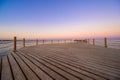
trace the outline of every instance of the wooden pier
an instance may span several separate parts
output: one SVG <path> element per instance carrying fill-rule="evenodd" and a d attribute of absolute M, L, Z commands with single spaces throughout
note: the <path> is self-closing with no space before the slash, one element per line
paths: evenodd
<path fill-rule="evenodd" d="M 98 46 L 94 46 L 89 44 L 81 43 L 82 42 L 78 43 L 73 43 L 53 44 L 47 44 L 35 46 L 28 47 L 22 48 L 16 51 L 16 53 L 12 53 L 7 55 L 0 59 L 0 76 L 1 80 L 120 80 L 120 50 L 118 49 L 114 49 L 106 48 Z"/>

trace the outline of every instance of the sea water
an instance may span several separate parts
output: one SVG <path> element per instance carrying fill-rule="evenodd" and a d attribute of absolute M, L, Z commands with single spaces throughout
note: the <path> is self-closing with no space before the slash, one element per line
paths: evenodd
<path fill-rule="evenodd" d="M 109 39 L 108 38 L 107 43 L 108 48 L 111 48 L 120 49 L 120 39 Z M 96 39 L 95 41 L 95 45 L 102 46 L 104 47 L 104 40 L 102 39 Z M 90 44 L 93 44 L 93 40 L 90 40 Z"/>
<path fill-rule="evenodd" d="M 14 43 L 13 45 L 13 40 L 0 40 L 0 57 L 1 57 L 12 52 L 13 52 L 13 51 L 14 45 L 13 47 Z M 36 45 L 36 41 L 34 40 L 27 40 L 26 39 L 25 44 L 26 47 L 31 46 L 35 46 Z M 19 49 L 23 47 L 23 41 L 22 40 L 18 40 L 17 43 L 17 49 Z M 50 44 L 51 42 L 51 40 L 44 40 L 44 44 Z M 39 44 L 43 44 L 43 40 L 39 40 L 38 43 Z M 54 40 L 54 43 L 58 43 L 58 41 L 58 40 Z M 63 43 L 62 39 L 61 41 L 59 41 L 59 42 Z"/>
<path fill-rule="evenodd" d="M 0 57 L 1 57 L 12 52 L 13 50 L 13 40 L 0 40 Z M 108 39 L 107 42 L 108 48 L 111 48 L 120 49 L 120 39 Z M 27 40 L 25 44 L 25 46 L 32 46 L 36 45 L 36 41 L 34 40 Z M 98 40 L 100 39 L 96 40 L 98 39 L 95 40 L 95 45 L 102 46 L 104 47 L 104 40 L 102 39 Z M 17 49 L 19 49 L 23 47 L 23 43 L 20 39 L 18 42 L 17 40 Z M 48 44 L 52 42 L 49 40 L 45 40 L 44 44 Z M 44 41 L 40 40 L 39 39 L 38 44 L 43 44 L 43 42 Z M 91 44 L 93 44 L 93 40 L 91 38 L 90 43 Z M 58 40 L 54 40 L 54 43 L 58 43 Z M 64 43 L 64 41 L 59 41 L 60 43 Z"/>

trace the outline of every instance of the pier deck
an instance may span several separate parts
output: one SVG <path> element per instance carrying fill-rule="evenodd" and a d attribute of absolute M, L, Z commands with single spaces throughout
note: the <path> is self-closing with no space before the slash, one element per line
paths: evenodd
<path fill-rule="evenodd" d="M 80 43 L 68 43 L 64 44 L 48 44 L 36 46 L 34 46 L 18 49 L 15 55 L 15 53 L 9 54 L 0 59 L 0 74 L 1 80 L 120 80 L 120 50 L 118 49 L 113 49 L 96 46 L 88 45 L 90 44 Z"/>

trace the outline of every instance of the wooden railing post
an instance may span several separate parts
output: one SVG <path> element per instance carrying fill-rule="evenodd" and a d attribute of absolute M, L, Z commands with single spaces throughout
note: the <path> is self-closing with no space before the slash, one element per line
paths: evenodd
<path fill-rule="evenodd" d="M 87 43 L 89 44 L 89 39 L 87 39 Z"/>
<path fill-rule="evenodd" d="M 36 39 L 36 46 L 38 46 L 38 39 Z"/>
<path fill-rule="evenodd" d="M 44 44 L 44 39 L 43 41 L 43 46 Z"/>
<path fill-rule="evenodd" d="M 63 41 L 66 43 L 66 40 Z"/>
<path fill-rule="evenodd" d="M 93 39 L 93 45 L 95 45 L 95 39 Z"/>
<path fill-rule="evenodd" d="M 53 40 L 51 40 L 51 44 L 53 44 Z"/>
<path fill-rule="evenodd" d="M 104 41 L 104 47 L 107 48 L 107 38 L 105 36 Z"/>
<path fill-rule="evenodd" d="M 25 47 L 25 38 L 23 38 L 23 47 Z"/>
<path fill-rule="evenodd" d="M 76 43 L 75 39 L 74 42 L 75 43 Z"/>
<path fill-rule="evenodd" d="M 14 38 L 14 48 L 13 52 L 16 53 L 16 35 Z"/>

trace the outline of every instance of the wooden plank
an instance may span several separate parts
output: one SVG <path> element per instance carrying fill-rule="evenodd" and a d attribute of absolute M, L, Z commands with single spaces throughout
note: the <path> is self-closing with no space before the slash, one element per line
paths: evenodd
<path fill-rule="evenodd" d="M 67 60 L 67 59 L 60 59 L 59 57 L 54 57 L 53 59 L 57 60 L 58 62 L 61 62 L 75 67 L 84 70 L 87 72 L 92 73 L 88 75 L 91 75 L 92 77 L 95 77 L 96 76 L 96 79 L 97 77 L 101 76 L 101 77 L 104 77 L 106 79 L 108 78 L 108 79 L 113 79 L 118 77 L 112 76 L 112 75 L 108 75 L 108 73 L 104 71 L 104 72 L 99 72 L 99 70 L 94 68 L 90 67 L 90 65 L 88 65 L 86 66 L 86 64 L 84 65 L 84 64 L 82 64 L 81 65 L 75 62 L 72 62 L 73 61 Z M 95 75 L 95 74 L 97 74 Z M 96 75 L 97 75 L 97 76 Z"/>
<path fill-rule="evenodd" d="M 2 59 L 2 67 L 1 80 L 13 80 L 12 74 L 10 68 L 9 62 L 8 61 L 7 56 L 4 56 Z"/>
<path fill-rule="evenodd" d="M 67 65 L 67 67 L 63 64 L 61 64 L 55 60 L 53 60 L 49 58 L 49 59 L 45 57 L 42 58 L 42 59 L 60 68 L 64 71 L 68 72 L 68 73 L 73 75 L 81 79 L 86 80 L 93 80 L 95 79 L 86 75 L 84 75 L 80 73 L 77 71 L 76 72 L 73 68 L 72 69 L 70 65 L 69 68 Z M 101 79 L 100 78 L 100 80 L 101 80 Z"/>
<path fill-rule="evenodd" d="M 20 66 L 25 75 L 28 80 L 40 80 L 35 74 L 23 61 L 24 60 L 19 59 L 21 58 L 15 54 L 12 54 L 16 60 L 17 62 Z"/>
<path fill-rule="evenodd" d="M 76 69 L 77 70 L 84 73 L 88 75 L 90 75 L 94 78 L 98 80 L 98 79 L 101 80 L 102 78 L 102 80 L 106 79 L 99 76 L 97 76 L 95 75 L 82 70 Z M 36 56 L 39 57 L 40 57 L 40 55 Z M 58 63 L 60 62 L 58 61 L 57 61 Z M 54 58 L 53 60 L 55 61 Z M 68 66 L 71 67 L 73 66 Z M 51 56 L 53 56 L 52 54 Z M 45 56 L 44 58 L 46 58 Z M 62 61 L 64 61 L 63 59 Z M 63 62 L 62 64 L 64 64 Z M 35 52 L 34 51 L 34 53 L 35 53 Z M 50 54 L 51 54 L 51 53 L 50 52 Z M 52 61 L 51 60 L 51 62 L 52 62 Z M 74 67 L 74 69 L 75 69 L 75 68 Z M 93 73 L 94 73 L 94 72 L 93 71 Z"/>
<path fill-rule="evenodd" d="M 57 67 L 49 63 L 47 63 L 47 62 L 42 60 L 36 56 L 30 55 L 33 57 L 39 61 L 39 62 L 43 63 L 47 66 L 48 66 L 52 69 L 60 74 L 70 80 L 81 80 L 79 78 L 72 75 L 68 73 Z"/>
<path fill-rule="evenodd" d="M 65 56 L 66 56 L 66 58 L 69 58 L 70 55 L 71 55 L 71 60 L 73 60 L 73 57 L 74 59 L 77 59 L 75 62 L 78 62 L 78 63 L 80 62 L 80 63 L 86 60 L 86 62 L 84 62 L 85 63 L 84 65 L 86 64 L 87 65 L 89 66 L 88 64 L 88 61 L 91 67 L 93 67 L 94 70 L 95 68 L 100 71 L 108 72 L 108 74 L 110 74 L 110 75 L 118 76 L 120 72 L 119 69 L 112 68 L 115 67 L 115 65 L 113 67 L 109 67 L 110 65 L 106 66 L 107 64 L 106 65 L 105 64 L 100 64 L 98 60 L 100 60 L 101 61 L 101 59 L 97 59 L 95 60 L 93 57 L 92 59 L 94 59 L 94 60 L 89 60 L 91 58 L 91 56 L 88 56 L 89 57 L 83 56 L 84 54 L 83 53 L 79 53 L 79 51 L 77 52 L 75 51 L 76 49 L 71 51 L 71 52 L 69 52 L 67 51 L 68 53 L 67 54 L 66 53 L 64 53 L 65 51 L 60 51 L 60 52 L 58 52 L 58 54 L 62 54 L 63 53 L 63 54 L 66 54 Z M 104 62 L 113 63 L 114 62 L 104 61 Z M 73 54 L 71 55 L 71 53 L 73 53 L 74 52 L 75 54 Z M 76 52 L 78 55 L 76 55 Z M 79 54 L 82 54 L 82 55 L 79 55 Z M 81 60 L 83 58 L 83 60 L 82 61 Z M 94 56 L 97 55 L 95 54 Z M 97 69 L 98 67 L 99 69 Z M 90 54 L 87 54 L 90 55 Z M 59 56 L 61 56 L 59 55 Z M 85 59 L 85 58 L 87 58 Z M 78 62 L 78 61 L 80 61 Z M 93 61 L 95 61 L 93 62 Z M 117 64 L 116 65 L 117 66 Z M 86 54 L 86 53 L 85 53 Z M 103 57 L 102 57 L 103 58 Z M 78 58 L 78 59 L 77 58 Z M 96 62 L 96 63 L 95 63 Z M 94 63 L 94 64 L 93 63 Z M 119 64 L 118 64 L 119 65 Z"/>
<path fill-rule="evenodd" d="M 31 53 L 32 55 L 38 55 L 41 56 L 41 54 L 38 53 L 39 50 L 37 50 L 37 52 L 35 52 L 33 49 L 32 53 Z M 97 73 L 98 74 L 98 72 L 97 71 L 94 71 L 94 72 L 92 71 L 94 74 L 91 74 L 93 76 L 94 75 L 94 77 L 96 76 L 96 78 L 98 77 L 98 79 L 100 79 L 100 77 L 99 76 L 94 75 L 95 74 Z M 53 56 L 50 51 L 48 52 L 51 56 Z M 88 65 L 87 67 L 89 67 L 92 68 L 94 70 L 95 68 L 93 68 Z M 91 72 L 91 70 L 89 69 L 89 72 Z M 103 72 L 101 75 L 103 75 L 104 76 Z M 109 75 L 109 77 L 112 77 Z M 34 54 L 32 54 L 33 52 Z M 63 59 L 62 61 L 64 61 Z M 106 73 L 106 71 L 104 71 Z M 35 53 L 38 53 L 38 54 Z M 30 51 L 31 52 L 31 50 Z M 29 52 L 29 51 L 28 52 Z M 57 53 L 56 53 L 57 54 Z M 59 53 L 58 54 L 59 54 Z M 66 56 L 67 56 L 67 55 Z M 73 63 L 73 62 L 72 63 Z M 85 68 L 86 69 L 86 68 Z M 97 69 L 98 70 L 98 69 Z M 100 73 L 99 73 L 100 74 Z M 107 77 L 108 77 L 108 76 Z"/>
<path fill-rule="evenodd" d="M 48 66 L 44 65 L 43 63 L 39 62 L 39 59 L 35 57 L 31 57 L 23 53 L 19 52 L 19 54 L 22 54 L 35 64 L 37 66 L 47 74 L 53 78 L 55 80 L 68 80 L 55 71 Z"/>
<path fill-rule="evenodd" d="M 49 68 L 55 72 L 55 69 L 56 71 L 56 73 L 60 75 L 63 75 L 61 71 L 65 71 L 64 72 L 71 75 L 75 73 L 76 75 L 74 76 L 79 76 L 73 70 L 80 72 L 83 74 L 87 75 L 94 78 L 98 80 L 99 79 L 101 78 L 101 80 L 105 79 L 118 80 L 120 79 L 120 62 L 119 60 L 120 56 L 120 52 L 119 50 L 106 48 L 106 49 L 102 47 L 96 46 L 92 46 L 87 44 L 79 43 L 81 44 L 77 43 L 79 44 L 59 44 L 47 45 L 35 47 L 29 47 L 25 49 L 19 49 L 26 55 L 30 55 L 27 57 L 31 58 L 31 62 L 33 58 L 37 62 L 34 64 L 40 63 L 48 68 Z M 52 62 L 48 60 L 53 60 L 53 62 Z M 58 72 L 56 69 L 59 69 Z M 68 67 L 67 68 L 67 69 L 64 68 Z M 31 57 L 32 55 L 32 59 Z M 68 68 L 69 66 L 69 70 Z M 52 76 L 53 78 L 53 75 Z"/>
<path fill-rule="evenodd" d="M 53 80 L 51 77 L 46 74 L 39 68 L 26 58 L 18 53 L 18 54 L 25 62 L 27 64 L 38 76 L 40 78 L 43 80 Z"/>
<path fill-rule="evenodd" d="M 97 80 L 103 80 L 106 79 L 105 77 L 99 76 L 99 74 L 95 70 L 89 69 L 87 67 L 85 68 L 84 65 L 83 65 L 82 64 L 80 66 L 75 64 L 71 62 L 67 62 L 66 60 L 63 59 L 53 58 L 50 57 L 49 59 L 52 59 L 60 64 L 64 65 L 74 70 L 77 71 L 85 75 L 87 75 Z M 65 61 L 64 63 L 63 61 Z M 97 74 L 96 73 L 97 73 Z M 97 74 L 98 74 L 98 75 Z"/>
<path fill-rule="evenodd" d="M 73 75 L 80 78 L 82 77 L 83 78 L 89 80 L 90 78 L 86 76 L 82 75 L 79 74 L 69 69 L 68 70 L 68 66 L 67 68 L 63 66 L 61 66 L 61 69 L 66 72 L 68 72 L 68 73 Z M 60 68 L 60 65 L 55 65 L 55 66 Z M 54 64 L 51 60 L 50 63 Z M 99 77 L 100 80 L 104 78 L 101 78 Z M 40 56 L 37 57 L 41 58 Z M 45 58 L 45 57 L 44 56 L 43 60 Z M 91 79 L 93 79 L 92 77 Z M 29 52 L 29 54 L 30 54 L 30 53 Z M 31 53 L 31 55 L 32 55 L 32 54 Z M 47 59 L 45 59 L 45 60 L 46 60 Z M 49 61 L 49 60 L 48 59 L 48 61 Z M 63 69 L 63 67 L 64 67 L 64 68 Z M 69 73 L 70 72 L 72 73 Z M 76 75 L 74 75 L 74 74 L 75 74 Z"/>
<path fill-rule="evenodd" d="M 64 59 L 67 59 L 73 62 L 73 63 L 79 63 L 85 66 L 90 67 L 91 69 L 95 69 L 98 71 L 108 74 L 110 76 L 111 75 L 112 76 L 118 77 L 119 76 L 120 71 L 115 69 L 108 66 L 105 66 L 101 64 L 101 65 L 99 65 L 99 61 L 96 61 L 94 60 L 95 62 L 93 62 L 93 60 L 89 60 L 89 57 L 87 58 L 83 56 L 83 57 L 80 58 L 83 58 L 83 60 L 81 61 L 82 60 L 76 57 L 73 57 L 71 56 L 71 57 L 69 57 L 70 55 L 69 56 L 64 55 Z M 57 57 L 60 58 L 60 56 Z M 86 61 L 85 61 L 86 60 Z M 95 62 L 96 62 L 96 63 Z M 97 63 L 98 62 L 98 63 Z M 107 72 L 107 73 L 106 73 Z"/>
<path fill-rule="evenodd" d="M 0 59 L 0 78 L 1 80 L 1 76 L 2 66 L 1 57 Z"/>
<path fill-rule="evenodd" d="M 10 55 L 12 54 L 8 55 L 11 66 L 13 72 L 14 78 L 14 80 L 26 80 L 25 76 L 22 72 L 19 66 L 12 56 Z"/>
<path fill-rule="evenodd" d="M 90 67 L 90 65 L 86 64 L 85 65 L 88 65 L 87 67 L 89 67 L 94 70 L 95 68 L 92 68 L 98 64 L 94 64 L 95 65 Z M 38 51 L 37 52 L 38 54 L 37 55 L 41 56 L 41 54 L 38 53 Z M 51 52 L 48 53 L 51 54 L 52 57 L 52 55 Z M 95 74 L 94 76 L 98 77 Z M 98 70 L 97 67 L 96 70 Z M 106 71 L 103 72 L 106 73 Z M 109 74 L 111 74 L 110 72 Z M 109 75 L 110 77 L 112 77 Z M 35 54 L 35 51 L 34 54 Z M 57 55 L 60 56 L 60 55 Z M 64 60 L 61 60 L 64 61 Z M 99 70 L 99 71 L 102 72 Z M 66 56 L 68 56 L 66 55 Z M 95 72 L 96 73 L 96 71 Z M 68 57 L 67 57 L 68 58 Z M 75 61 L 76 62 L 76 61 Z M 91 71 L 91 70 L 90 70 Z M 114 74 L 113 74 L 114 75 Z M 104 75 L 103 76 L 104 76 Z M 99 79 L 100 79 L 100 78 Z"/>

